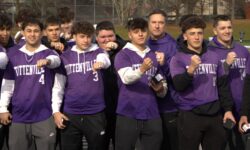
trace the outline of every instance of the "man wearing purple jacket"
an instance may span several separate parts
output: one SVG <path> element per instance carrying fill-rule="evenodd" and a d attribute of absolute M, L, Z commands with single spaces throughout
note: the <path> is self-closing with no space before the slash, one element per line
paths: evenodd
<path fill-rule="evenodd" d="M 163 98 L 159 98 L 158 103 L 161 115 L 163 127 L 163 140 L 161 149 L 164 150 L 177 150 L 178 148 L 177 125 L 176 118 L 177 120 L 178 113 L 177 106 L 175 102 L 177 99 L 176 91 L 173 87 L 173 85 L 169 69 L 169 64 L 171 59 L 174 55 L 176 52 L 176 43 L 175 39 L 165 32 L 166 23 L 166 19 L 167 15 L 166 14 L 163 10 L 157 9 L 153 11 L 148 15 L 148 23 L 150 36 L 147 43 L 151 50 L 155 52 L 158 56 L 158 61 L 161 62 L 162 60 L 162 64 L 161 68 L 166 79 L 168 84 L 168 90 L 167 95 Z M 159 54 L 163 53 L 163 55 Z"/>
<path fill-rule="evenodd" d="M 247 71 L 246 66 L 249 59 L 249 53 L 247 49 L 243 46 L 233 40 L 233 28 L 231 19 L 226 15 L 219 15 L 214 18 L 213 29 L 214 35 L 215 35 L 208 45 L 208 50 L 214 51 L 218 56 L 222 64 L 225 68 L 228 73 L 229 80 L 228 80 L 234 103 L 234 107 L 233 112 L 237 122 L 238 122 L 240 118 L 240 114 L 242 99 L 243 87 L 244 81 Z M 237 127 L 233 128 L 232 132 L 229 130 L 228 149 L 237 149 L 244 150 L 244 144 L 243 139 L 239 131 Z M 237 88 L 234 87 L 237 85 Z"/>
<path fill-rule="evenodd" d="M 207 47 L 203 39 L 204 29 L 206 26 L 205 22 L 201 19 L 197 17 L 190 17 L 183 22 L 182 29 L 184 40 L 179 50 L 171 60 L 170 65 L 170 70 L 174 85 L 179 95 L 179 100 L 178 105 L 180 110 L 178 118 L 178 125 L 179 147 L 180 150 L 197 150 L 200 143 L 204 149 L 213 150 L 221 150 L 226 142 L 226 132 L 222 124 L 228 119 L 235 122 L 234 118 L 231 111 L 233 103 L 231 97 L 229 89 L 227 85 L 227 76 L 218 56 L 215 52 L 207 50 Z M 223 108 L 224 114 L 220 113 Z"/>
<path fill-rule="evenodd" d="M 148 26 L 147 21 L 141 18 L 132 18 L 127 22 L 128 33 L 131 43 L 126 44 L 121 51 L 119 51 L 115 58 L 115 69 L 117 70 L 119 78 L 118 80 L 119 90 L 119 94 L 117 110 L 116 135 L 116 142 L 115 146 L 116 150 L 134 150 L 137 139 L 139 139 L 141 144 L 142 149 L 147 150 L 153 150 L 151 149 L 159 150 L 161 145 L 162 137 L 162 124 L 158 108 L 156 96 L 165 96 L 167 88 L 166 83 L 159 69 L 159 65 L 154 52 L 146 45 L 147 35 L 148 33 L 147 28 Z"/>
<path fill-rule="evenodd" d="M 85 136 L 88 143 L 88 150 L 103 150 L 104 139 L 105 135 L 105 126 L 106 120 L 104 111 L 105 107 L 104 94 L 104 89 L 102 75 L 102 70 L 108 68 L 110 65 L 110 61 L 108 56 L 104 51 L 95 44 L 90 43 L 94 33 L 94 28 L 92 24 L 88 22 L 77 22 L 73 24 L 72 33 L 76 43 L 73 47 L 66 51 L 61 55 L 62 63 L 61 70 L 58 70 L 55 77 L 55 85 L 53 90 L 56 91 L 52 98 L 52 103 L 54 119 L 57 127 L 61 129 L 61 144 L 62 150 L 77 150 L 82 149 L 82 137 Z"/>
<path fill-rule="evenodd" d="M 26 40 L 26 44 L 21 47 L 16 47 L 16 50 L 11 51 L 7 54 L 9 59 L 4 75 L 1 91 L 0 110 L 0 122 L 5 125 L 10 124 L 9 133 L 9 150 L 28 150 L 34 139 L 36 144 L 37 150 L 53 150 L 55 145 L 55 136 L 56 138 L 55 124 L 53 123 L 51 102 L 54 73 L 53 69 L 59 66 L 61 62 L 59 56 L 53 51 L 41 44 L 41 41 L 43 26 L 41 22 L 35 19 L 30 18 L 25 21 L 22 26 L 22 32 Z M 11 102 L 11 110 L 8 108 Z"/>

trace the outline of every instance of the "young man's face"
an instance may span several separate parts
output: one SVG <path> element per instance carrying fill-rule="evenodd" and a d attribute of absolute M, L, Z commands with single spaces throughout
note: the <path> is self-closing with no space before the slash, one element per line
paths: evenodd
<path fill-rule="evenodd" d="M 0 29 L 0 43 L 2 46 L 6 46 L 8 43 L 11 33 L 11 29 L 3 28 L 4 29 Z"/>
<path fill-rule="evenodd" d="M 71 33 L 71 30 L 73 25 L 73 21 L 69 22 L 66 22 L 61 24 L 61 28 L 63 33 Z"/>
<path fill-rule="evenodd" d="M 50 42 L 59 42 L 60 40 L 60 34 L 61 32 L 60 25 L 48 25 L 46 29 L 45 30 L 45 34 Z"/>
<path fill-rule="evenodd" d="M 183 35 L 185 41 L 186 40 L 187 40 L 188 48 L 191 50 L 200 51 L 202 47 L 203 37 L 204 36 L 203 29 L 201 28 L 191 28 L 187 30 L 186 31 Z"/>
<path fill-rule="evenodd" d="M 100 48 L 105 49 L 106 49 L 106 44 L 109 42 L 114 42 L 116 40 L 116 36 L 113 30 L 100 30 L 97 35 L 96 38 L 96 40 Z"/>
<path fill-rule="evenodd" d="M 154 14 L 149 17 L 149 21 L 148 22 L 150 35 L 155 38 L 157 38 L 162 37 L 165 32 L 165 28 L 166 24 L 165 17 L 163 15 L 159 14 Z"/>
<path fill-rule="evenodd" d="M 41 42 L 42 32 L 40 27 L 38 27 L 40 26 L 35 24 L 31 24 L 27 26 L 26 26 L 24 30 L 22 32 L 23 36 L 25 37 L 26 43 L 27 44 L 31 46 L 36 46 L 40 44 Z"/>
<path fill-rule="evenodd" d="M 76 33 L 78 34 L 73 35 L 73 37 L 76 43 L 76 46 L 81 50 L 85 50 L 90 47 L 92 39 L 92 36 L 81 33 Z"/>
<path fill-rule="evenodd" d="M 219 21 L 217 26 L 215 27 L 214 27 L 213 31 L 215 35 L 216 35 L 219 42 L 223 44 L 226 43 L 231 43 L 233 30 L 232 26 L 232 22 L 229 20 L 227 21 Z"/>
<path fill-rule="evenodd" d="M 135 30 L 130 30 L 128 33 L 128 35 L 131 41 L 134 45 L 138 45 L 142 46 L 145 45 L 147 38 L 148 34 L 148 30 L 146 29 L 141 30 L 143 29 L 133 29 Z"/>

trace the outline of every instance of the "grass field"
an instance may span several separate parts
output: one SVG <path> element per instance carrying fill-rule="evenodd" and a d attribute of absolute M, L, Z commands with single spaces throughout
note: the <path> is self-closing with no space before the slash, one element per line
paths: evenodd
<path fill-rule="evenodd" d="M 250 20 L 234 20 L 233 23 L 234 33 L 233 35 L 235 40 L 239 40 L 240 32 L 244 32 L 245 33 L 244 35 L 243 44 L 246 45 L 250 45 Z M 170 24 L 166 26 L 166 31 L 175 38 L 180 34 L 180 30 L 178 26 L 176 25 Z M 116 26 L 116 31 L 119 35 L 125 39 L 128 39 L 127 32 L 127 30 L 122 26 Z M 212 29 L 212 25 L 211 23 L 207 23 L 207 28 L 205 30 L 205 38 L 207 39 L 212 36 L 213 36 Z"/>

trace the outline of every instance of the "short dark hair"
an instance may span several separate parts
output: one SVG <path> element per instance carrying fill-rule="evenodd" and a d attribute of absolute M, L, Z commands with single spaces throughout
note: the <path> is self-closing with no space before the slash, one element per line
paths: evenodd
<path fill-rule="evenodd" d="M 130 30 L 138 29 L 142 29 L 143 30 L 148 28 L 148 24 L 146 20 L 142 18 L 129 18 L 129 19 L 127 23 L 127 28 L 130 32 Z"/>
<path fill-rule="evenodd" d="M 19 10 L 15 17 L 15 22 L 17 23 L 22 22 L 26 22 L 24 21 L 28 18 L 37 18 L 39 17 L 39 13 L 35 11 L 32 11 L 34 10 L 30 7 L 26 7 L 28 8 L 23 8 Z"/>
<path fill-rule="evenodd" d="M 213 22 L 213 27 L 216 27 L 217 26 L 219 21 L 231 21 L 231 18 L 227 15 L 216 15 L 218 16 L 214 17 Z"/>
<path fill-rule="evenodd" d="M 59 27 L 61 23 L 59 18 L 55 16 L 49 16 L 49 17 L 45 19 L 44 24 L 44 26 L 45 30 L 48 26 L 53 25 L 59 25 Z"/>
<path fill-rule="evenodd" d="M 71 22 L 74 18 L 75 15 L 73 11 L 68 7 L 62 7 L 58 9 L 57 8 L 57 12 L 59 19 L 60 17 L 61 23 L 67 23 Z"/>
<path fill-rule="evenodd" d="M 185 14 L 187 15 L 183 15 L 180 19 L 179 22 L 178 26 L 179 24 L 179 27 L 181 27 L 184 21 L 189 18 L 192 17 L 196 17 L 194 16 L 199 17 L 195 14 Z"/>
<path fill-rule="evenodd" d="M 109 21 L 101 21 L 103 22 L 99 22 L 96 26 L 96 35 L 98 35 L 101 30 L 113 30 L 111 31 L 115 32 L 115 29 L 113 23 Z"/>
<path fill-rule="evenodd" d="M 40 20 L 39 20 L 35 18 L 28 18 L 25 20 L 26 21 L 22 23 L 22 30 L 25 30 L 26 27 L 30 25 L 38 25 L 39 26 L 41 31 L 45 28 L 44 27 Z"/>
<path fill-rule="evenodd" d="M 75 35 L 80 33 L 85 34 L 89 36 L 92 36 L 94 34 L 95 30 L 92 24 L 86 21 L 83 21 L 79 22 L 75 22 L 73 25 L 72 30 L 72 34 Z"/>
<path fill-rule="evenodd" d="M 181 28 L 182 32 L 185 33 L 188 29 L 195 28 L 200 28 L 205 29 L 206 27 L 206 23 L 200 18 L 196 16 L 192 16 L 194 17 L 190 17 L 183 22 Z"/>
<path fill-rule="evenodd" d="M 154 9 L 153 11 L 148 14 L 147 18 L 149 19 L 152 15 L 157 14 L 162 14 L 160 15 L 164 16 L 166 22 L 167 16 L 167 15 L 165 11 L 161 9 Z"/>
<path fill-rule="evenodd" d="M 11 19 L 5 14 L 2 14 L 1 12 L 0 17 L 0 30 L 4 30 L 5 29 L 9 30 L 13 27 L 13 23 Z"/>

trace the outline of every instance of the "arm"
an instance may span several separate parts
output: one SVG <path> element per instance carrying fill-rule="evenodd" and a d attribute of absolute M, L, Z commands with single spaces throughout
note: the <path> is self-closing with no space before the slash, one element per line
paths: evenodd
<path fill-rule="evenodd" d="M 62 129 L 66 127 L 63 123 L 63 119 L 68 120 L 68 119 L 64 114 L 60 112 L 60 109 L 62 104 L 64 93 L 65 86 L 66 82 L 66 77 L 64 75 L 56 73 L 54 83 L 52 90 L 52 112 L 53 110 L 54 121 L 58 128 Z"/>
<path fill-rule="evenodd" d="M 241 116 L 248 116 L 250 111 L 250 99 L 249 101 L 250 97 L 250 74 L 246 74 L 246 76 L 244 80 L 243 91 L 242 103 L 241 108 Z"/>
<path fill-rule="evenodd" d="M 229 88 L 228 81 L 228 76 L 226 75 L 222 75 L 224 76 L 218 77 L 217 81 L 217 85 L 218 89 L 219 98 L 221 105 L 225 112 L 230 111 L 232 110 L 233 104 L 232 96 Z"/>
<path fill-rule="evenodd" d="M 121 79 L 124 84 L 132 84 L 140 79 L 144 73 L 152 67 L 152 63 L 153 63 L 151 59 L 149 58 L 145 58 L 139 69 L 133 70 L 132 67 L 128 67 L 122 68 L 118 70 L 118 73 Z"/>
<path fill-rule="evenodd" d="M 50 55 L 45 58 L 47 59 L 41 59 L 37 61 L 37 65 L 39 68 L 45 66 L 46 66 L 51 69 L 53 69 L 59 67 L 61 63 L 61 61 L 59 57 L 60 56 L 54 55 Z"/>
<path fill-rule="evenodd" d="M 0 107 L 0 122 L 5 125 L 10 124 L 8 123 L 12 123 L 11 122 L 12 117 L 7 108 L 8 108 L 10 101 L 11 98 L 13 94 L 14 88 L 14 80 L 9 80 L 3 79 L 2 84 L 1 94 Z"/>
<path fill-rule="evenodd" d="M 98 53 L 96 60 L 97 62 L 101 62 L 102 64 L 102 68 L 104 69 L 108 68 L 111 64 L 109 57 L 106 53 L 100 53 L 99 55 Z"/>
<path fill-rule="evenodd" d="M 140 69 L 133 70 L 132 67 L 126 67 L 124 68 L 120 68 L 122 69 L 118 70 L 118 73 L 121 79 L 124 84 L 132 84 L 139 80 L 141 78 L 143 74 L 140 70 Z"/>
<path fill-rule="evenodd" d="M 0 69 L 5 69 L 7 65 L 8 61 L 8 58 L 5 52 L 0 52 Z"/>
<path fill-rule="evenodd" d="M 52 108 L 53 114 L 57 112 L 60 112 L 61 105 L 63 100 L 64 92 L 66 81 L 66 76 L 62 75 L 63 74 L 56 73 L 55 75 L 54 84 L 52 90 Z"/>
<path fill-rule="evenodd" d="M 179 74 L 173 77 L 173 83 L 176 90 L 177 91 L 183 91 L 187 89 L 190 85 L 191 84 L 192 84 L 193 77 L 191 76 L 186 72 L 182 73 L 184 74 Z"/>
<path fill-rule="evenodd" d="M 249 124 L 248 119 L 250 108 L 250 100 L 249 102 L 250 95 L 250 91 L 249 93 L 250 87 L 250 74 L 246 74 L 246 77 L 244 78 L 243 93 L 241 107 L 240 115 L 241 115 L 238 127 L 240 132 L 243 133 L 244 133 L 244 129 L 243 131 L 242 127 L 244 124 Z"/>
<path fill-rule="evenodd" d="M 173 77 L 173 83 L 175 87 L 176 91 L 183 91 L 187 89 L 189 87 L 193 80 L 193 76 L 195 71 L 198 67 L 201 62 L 200 57 L 196 55 L 192 55 L 194 56 L 191 56 L 190 64 L 187 69 L 184 70 L 184 67 L 179 65 L 179 64 L 178 60 L 174 59 L 175 60 L 171 61 L 171 69 L 173 73 L 173 70 L 178 70 L 175 68 L 181 68 L 183 73 L 179 73 L 180 71 L 176 74 Z"/>
<path fill-rule="evenodd" d="M 13 94 L 15 81 L 13 80 L 11 80 L 3 79 L 2 84 L 1 93 L 0 108 L 0 113 L 8 112 L 8 109 L 7 109 L 9 105 L 10 101 L 11 98 Z"/>

